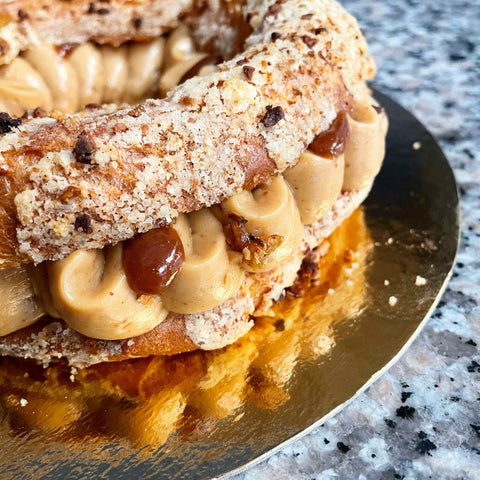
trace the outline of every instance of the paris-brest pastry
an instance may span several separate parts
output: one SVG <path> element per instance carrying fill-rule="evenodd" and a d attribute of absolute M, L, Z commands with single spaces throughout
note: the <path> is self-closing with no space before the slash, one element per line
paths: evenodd
<path fill-rule="evenodd" d="M 157 354 L 173 354 L 197 349 L 212 350 L 232 343 L 245 334 L 295 280 L 302 264 L 316 262 L 324 249 L 318 247 L 365 199 L 383 160 L 387 120 L 383 110 L 372 97 L 366 82 L 374 77 L 375 68 L 356 20 L 333 0 L 222 1 L 170 0 L 107 1 L 13 0 L 0 4 L 0 353 L 48 363 L 59 357 L 76 366 Z"/>

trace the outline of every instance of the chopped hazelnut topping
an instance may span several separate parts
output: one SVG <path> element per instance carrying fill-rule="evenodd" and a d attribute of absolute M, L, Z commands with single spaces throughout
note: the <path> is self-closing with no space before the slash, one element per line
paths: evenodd
<path fill-rule="evenodd" d="M 93 159 L 93 154 L 95 151 L 95 145 L 92 139 L 85 133 L 81 133 L 78 138 L 75 146 L 73 150 L 73 153 L 77 162 L 88 164 L 94 164 Z"/>
<path fill-rule="evenodd" d="M 275 125 L 284 118 L 284 113 L 282 107 L 278 106 L 274 107 L 270 105 L 266 107 L 267 112 L 266 113 L 261 121 L 265 127 L 271 127 Z"/>
<path fill-rule="evenodd" d="M 4 134 L 10 132 L 12 129 L 17 127 L 21 125 L 22 121 L 20 118 L 16 118 L 10 117 L 9 113 L 4 112 L 0 112 L 0 133 Z"/>
<path fill-rule="evenodd" d="M 91 224 L 91 219 L 89 215 L 85 213 L 81 213 L 83 214 L 78 215 L 75 220 L 75 230 L 82 231 L 85 233 L 89 234 L 93 232 L 93 230 Z"/>
<path fill-rule="evenodd" d="M 243 71 L 245 75 L 248 80 L 252 80 L 254 71 L 255 71 L 255 68 L 247 65 L 243 66 Z"/>
<path fill-rule="evenodd" d="M 327 31 L 327 29 L 323 27 L 322 27 L 315 29 L 314 33 L 317 35 L 321 34 L 322 33 L 326 33 Z"/>
<path fill-rule="evenodd" d="M 25 10 L 21 9 L 19 9 L 17 13 L 20 20 L 21 21 L 27 20 L 29 17 L 29 16 Z"/>
<path fill-rule="evenodd" d="M 248 232 L 245 227 L 247 220 L 243 217 L 234 214 L 230 214 L 226 223 L 223 228 L 227 243 L 232 250 L 242 253 L 245 262 L 254 267 L 262 266 L 264 259 L 282 243 L 282 236 L 278 235 L 271 235 L 267 237 L 253 235 Z"/>
<path fill-rule="evenodd" d="M 137 106 L 128 112 L 128 115 L 132 117 L 137 118 L 145 111 L 144 107 L 141 105 L 137 105 Z"/>
<path fill-rule="evenodd" d="M 312 18 L 313 16 L 313 14 L 311 13 L 307 14 L 305 14 L 301 16 L 301 19 L 304 20 L 308 20 Z"/>
<path fill-rule="evenodd" d="M 118 123 L 114 125 L 113 130 L 116 133 L 122 133 L 126 131 L 127 131 L 127 126 L 123 123 Z"/>
<path fill-rule="evenodd" d="M 316 44 L 318 40 L 307 35 L 303 35 L 302 37 L 301 35 L 301 40 L 310 48 L 311 48 Z"/>
<path fill-rule="evenodd" d="M 271 39 L 274 43 L 277 39 L 281 38 L 281 34 L 278 32 L 273 32 L 271 35 Z"/>

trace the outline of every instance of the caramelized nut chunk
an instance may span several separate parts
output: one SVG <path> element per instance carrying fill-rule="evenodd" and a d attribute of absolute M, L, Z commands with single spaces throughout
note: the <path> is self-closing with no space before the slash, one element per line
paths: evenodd
<path fill-rule="evenodd" d="M 82 213 L 77 216 L 75 220 L 75 230 L 81 231 L 88 234 L 92 233 L 93 231 L 91 224 L 91 218 L 88 214 L 84 213 Z"/>
<path fill-rule="evenodd" d="M 4 112 L 0 112 L 0 133 L 4 134 L 9 132 L 14 128 L 18 127 L 21 125 L 22 121 L 20 118 L 16 118 L 10 117 L 9 113 Z"/>
<path fill-rule="evenodd" d="M 242 253 L 245 262 L 253 268 L 257 268 L 263 265 L 264 259 L 280 245 L 283 240 L 281 235 L 271 235 L 267 237 L 257 236 L 250 234 L 245 227 L 247 220 L 243 217 L 233 214 L 229 214 L 227 221 L 223 226 L 223 228 L 227 243 L 232 250 Z"/>
<path fill-rule="evenodd" d="M 93 155 L 95 151 L 95 145 L 92 139 L 85 133 L 81 133 L 78 138 L 75 146 L 73 150 L 73 153 L 77 162 L 88 164 L 94 164 L 93 159 Z"/>
<path fill-rule="evenodd" d="M 123 243 L 123 265 L 129 286 L 138 293 L 145 294 L 153 294 L 157 295 L 163 292 L 172 281 L 182 266 L 185 256 L 183 245 L 177 232 L 171 225 L 156 228 Z"/>
<path fill-rule="evenodd" d="M 255 71 L 255 68 L 251 66 L 246 65 L 244 66 L 243 67 L 243 71 L 245 75 L 245 76 L 248 80 L 252 80 L 254 71 Z"/>
<path fill-rule="evenodd" d="M 18 13 L 18 17 L 20 20 L 21 21 L 27 20 L 29 17 L 29 16 L 25 10 L 21 9 L 19 9 L 17 13 Z"/>
<path fill-rule="evenodd" d="M 275 125 L 284 118 L 284 113 L 282 107 L 278 106 L 274 107 L 269 104 L 266 108 L 267 112 L 266 113 L 261 121 L 265 127 L 270 127 Z"/>
<path fill-rule="evenodd" d="M 307 35 L 303 35 L 301 38 L 302 41 L 310 48 L 312 48 L 318 41 L 317 39 L 310 37 Z"/>
<path fill-rule="evenodd" d="M 280 38 L 281 38 L 281 34 L 277 32 L 273 32 L 271 35 L 271 41 L 275 42 L 277 40 Z"/>

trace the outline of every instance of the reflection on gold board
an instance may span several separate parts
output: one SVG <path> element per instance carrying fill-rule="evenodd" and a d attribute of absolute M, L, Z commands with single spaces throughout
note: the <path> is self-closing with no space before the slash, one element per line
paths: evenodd
<path fill-rule="evenodd" d="M 135 448 L 157 449 L 177 431 L 181 442 L 194 442 L 209 435 L 219 421 L 228 417 L 233 421 L 241 418 L 245 404 L 267 410 L 279 409 L 289 398 L 289 383 L 294 376 L 297 363 L 317 361 L 335 345 L 333 325 L 356 318 L 362 308 L 365 298 L 365 271 L 368 254 L 372 246 L 362 211 L 358 210 L 339 227 L 319 250 L 326 253 L 318 263 L 312 263 L 315 251 L 302 266 L 302 274 L 283 300 L 274 305 L 269 315 L 257 319 L 254 328 L 236 343 L 217 351 L 206 352 L 200 351 L 169 357 L 160 356 L 114 363 L 101 364 L 79 371 L 72 371 L 62 363 L 45 368 L 21 360 L 6 358 L 0 359 L 0 434 L 13 437 L 27 434 L 39 438 L 46 437 L 67 443 L 71 449 L 84 449 L 88 440 L 96 445 L 116 443 Z"/>

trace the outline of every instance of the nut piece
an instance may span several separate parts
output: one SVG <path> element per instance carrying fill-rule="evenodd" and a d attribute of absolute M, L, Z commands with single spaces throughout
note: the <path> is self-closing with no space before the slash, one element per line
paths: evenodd
<path fill-rule="evenodd" d="M 77 142 L 73 150 L 73 153 L 77 162 L 88 164 L 96 164 L 93 160 L 93 154 L 95 151 L 95 145 L 92 139 L 84 132 L 79 135 Z"/>
<path fill-rule="evenodd" d="M 282 107 L 278 106 L 274 107 L 269 104 L 266 108 L 267 112 L 261 121 L 265 127 L 270 127 L 275 125 L 284 118 L 284 113 Z"/>
<path fill-rule="evenodd" d="M 81 213 L 83 214 L 78 215 L 75 220 L 75 229 L 78 230 L 82 231 L 85 233 L 89 234 L 93 232 L 93 230 L 91 224 L 91 219 L 89 215 L 85 213 Z"/>
<path fill-rule="evenodd" d="M 21 125 L 22 121 L 20 118 L 12 118 L 8 113 L 4 112 L 3 112 L 1 113 L 0 114 L 0 133 L 4 134 L 10 132 L 12 129 L 17 127 Z"/>

